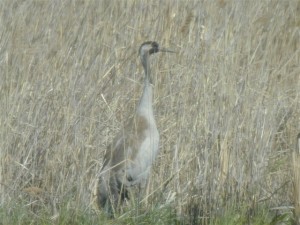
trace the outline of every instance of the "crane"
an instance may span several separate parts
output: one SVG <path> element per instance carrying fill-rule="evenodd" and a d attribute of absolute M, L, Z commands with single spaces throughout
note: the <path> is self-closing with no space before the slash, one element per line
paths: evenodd
<path fill-rule="evenodd" d="M 152 54 L 160 52 L 174 52 L 164 48 L 161 48 L 157 42 L 153 41 L 147 41 L 142 44 L 139 49 L 139 53 L 145 76 L 143 91 L 134 116 L 116 136 L 108 147 L 104 157 L 104 162 L 99 177 L 97 191 L 97 202 L 99 206 L 109 212 L 116 209 L 124 200 L 129 198 L 128 193 L 128 189 L 133 186 L 138 185 L 139 189 L 145 187 L 150 170 L 159 150 L 159 134 L 153 112 L 152 100 L 153 96 L 153 88 L 152 79 L 150 71 L 150 64 L 149 59 Z"/>

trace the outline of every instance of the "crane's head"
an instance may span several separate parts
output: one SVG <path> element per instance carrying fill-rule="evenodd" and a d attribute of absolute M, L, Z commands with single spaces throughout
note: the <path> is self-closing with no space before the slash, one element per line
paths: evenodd
<path fill-rule="evenodd" d="M 146 80 L 148 80 L 151 84 L 152 82 L 152 80 L 150 74 L 149 56 L 152 54 L 159 52 L 173 52 L 173 53 L 175 52 L 161 47 L 160 48 L 158 43 L 154 41 L 146 41 L 148 42 L 144 42 L 140 47 L 139 52 L 141 59 L 142 64 L 144 68 L 146 76 Z"/>
<path fill-rule="evenodd" d="M 148 41 L 146 42 L 145 42 L 140 46 L 139 53 L 142 59 L 143 58 L 147 55 L 148 56 L 155 53 L 160 52 L 171 52 L 175 53 L 173 51 L 163 48 L 161 48 L 157 42 L 153 41 Z"/>
<path fill-rule="evenodd" d="M 160 47 L 158 43 L 154 41 L 145 41 L 140 47 L 139 52 L 143 65 L 147 64 L 145 63 L 150 55 L 159 52 L 169 52 L 176 53 L 173 51 L 169 50 L 165 48 Z"/>
<path fill-rule="evenodd" d="M 145 42 L 140 46 L 139 53 L 142 59 L 143 58 L 146 56 L 148 56 L 155 53 L 159 52 L 159 44 L 156 42 L 152 41 L 149 41 Z"/>

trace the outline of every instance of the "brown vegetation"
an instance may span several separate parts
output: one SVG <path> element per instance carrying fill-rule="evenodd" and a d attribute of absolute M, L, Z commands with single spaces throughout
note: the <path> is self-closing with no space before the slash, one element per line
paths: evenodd
<path fill-rule="evenodd" d="M 133 112 L 142 89 L 143 71 L 138 57 L 138 48 L 145 40 L 152 40 L 179 52 L 175 55 L 158 55 L 152 58 L 152 70 L 155 87 L 154 108 L 161 139 L 160 153 L 153 170 L 143 207 L 154 205 L 171 205 L 180 217 L 208 218 L 223 213 L 229 206 L 243 204 L 252 215 L 259 204 L 266 204 L 271 208 L 285 210 L 284 206 L 291 206 L 295 196 L 290 195 L 293 186 L 291 180 L 291 153 L 294 148 L 295 136 L 300 130 L 300 68 L 300 32 L 300 6 L 299 1 L 174 1 L 30 1 L 4 0 L 0 5 L 0 167 L 0 203 L 4 204 L 13 200 L 30 203 L 33 197 L 28 197 L 28 191 L 40 196 L 34 200 L 39 201 L 46 196 L 40 206 L 55 215 L 62 202 L 67 202 L 70 207 L 92 208 L 93 199 L 92 195 L 106 148 L 125 121 Z"/>

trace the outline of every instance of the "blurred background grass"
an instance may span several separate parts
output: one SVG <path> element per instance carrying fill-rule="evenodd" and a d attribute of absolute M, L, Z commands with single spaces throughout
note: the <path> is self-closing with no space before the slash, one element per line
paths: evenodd
<path fill-rule="evenodd" d="M 37 219 L 42 213 L 47 221 L 62 221 L 63 212 L 81 212 L 98 215 L 94 207 L 94 189 L 106 147 L 123 124 L 133 113 L 141 92 L 143 73 L 138 56 L 138 48 L 145 40 L 155 40 L 163 46 L 175 50 L 178 54 L 159 54 L 152 58 L 152 63 L 155 86 L 154 107 L 161 138 L 160 153 L 153 170 L 142 207 L 146 211 L 167 207 L 179 220 L 191 224 L 210 224 L 213 219 L 224 215 L 233 208 L 244 212 L 248 223 L 263 205 L 272 215 L 291 211 L 294 199 L 292 192 L 291 155 L 300 126 L 300 84 L 299 80 L 300 68 L 300 1 L 253 1 L 224 0 L 208 1 L 113 1 L 105 0 L 76 1 L 68 0 L 38 1 L 3 0 L 0 4 L 0 158 L 1 162 L 0 191 L 1 217 L 12 224 L 11 215 L 21 215 L 18 210 L 28 210 L 30 219 Z"/>

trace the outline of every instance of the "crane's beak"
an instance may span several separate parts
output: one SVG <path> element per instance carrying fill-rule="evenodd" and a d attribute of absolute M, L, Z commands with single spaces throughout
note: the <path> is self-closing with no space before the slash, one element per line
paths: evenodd
<path fill-rule="evenodd" d="M 165 52 L 174 53 L 178 53 L 175 51 L 173 51 L 166 48 L 160 47 L 159 50 L 161 52 Z"/>

